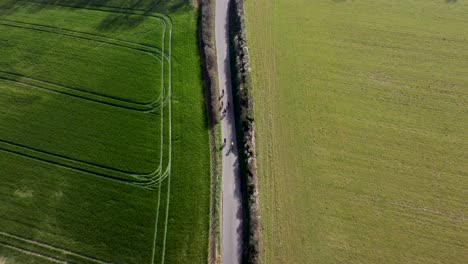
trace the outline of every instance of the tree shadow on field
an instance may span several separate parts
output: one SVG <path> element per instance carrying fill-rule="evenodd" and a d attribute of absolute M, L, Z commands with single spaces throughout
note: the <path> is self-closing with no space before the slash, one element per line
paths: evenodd
<path fill-rule="evenodd" d="M 111 13 L 103 19 L 97 28 L 98 30 L 103 31 L 112 31 L 130 29 L 136 27 L 142 23 L 147 19 L 147 17 L 139 15 L 125 14 Z"/>
<path fill-rule="evenodd" d="M 28 0 L 22 1 L 12 0 L 0 1 L 0 17 L 6 15 L 14 13 L 20 10 L 26 10 L 30 13 L 35 13 L 45 9 L 62 8 L 70 7 L 74 8 L 89 9 L 103 7 L 109 7 L 114 8 L 117 12 L 110 12 L 101 22 L 97 27 L 98 30 L 105 31 L 113 31 L 119 29 L 130 29 L 136 27 L 145 21 L 153 13 L 159 13 L 168 14 L 184 8 L 190 8 L 191 4 L 191 0 L 107 0 Z M 136 10 L 142 15 L 135 15 L 131 13 Z"/>

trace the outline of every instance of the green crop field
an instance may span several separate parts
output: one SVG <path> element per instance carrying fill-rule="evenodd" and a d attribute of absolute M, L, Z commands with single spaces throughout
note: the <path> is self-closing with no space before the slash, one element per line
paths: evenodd
<path fill-rule="evenodd" d="M 174 0 L 162 1 L 79 1 L 22 1 L 0 0 L 0 263 L 205 263 L 207 259 L 210 185 L 208 137 L 197 41 L 197 11 L 190 1 Z"/>
<path fill-rule="evenodd" d="M 389 0 L 341 0 L 247 0 L 246 16 L 254 82 L 261 212 L 264 243 L 263 260 L 267 263 L 467 263 L 468 257 L 468 0 Z"/>

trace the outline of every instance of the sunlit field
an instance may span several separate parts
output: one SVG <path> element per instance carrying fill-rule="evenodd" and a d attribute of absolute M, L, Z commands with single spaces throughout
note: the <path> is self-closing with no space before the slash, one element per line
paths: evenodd
<path fill-rule="evenodd" d="M 468 258 L 467 190 L 468 180 L 468 6 L 466 1 L 423 0 L 411 1 L 361 1 L 257 0 L 247 2 L 247 23 L 254 81 L 261 210 L 264 242 L 264 263 L 464 263 Z"/>
<path fill-rule="evenodd" d="M 58 1 L 5 1 L 0 1 L 0 182 L 0 259 L 10 263 L 189 263 L 205 263 L 207 259 L 209 203 L 209 163 L 208 138 L 196 34 L 197 11 L 189 1 L 167 1 L 157 4 L 153 1 Z"/>

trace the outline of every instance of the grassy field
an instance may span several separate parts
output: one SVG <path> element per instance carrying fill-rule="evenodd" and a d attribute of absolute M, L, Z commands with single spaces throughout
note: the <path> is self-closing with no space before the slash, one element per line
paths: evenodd
<path fill-rule="evenodd" d="M 461 0 L 369 1 L 256 0 L 247 2 L 247 22 L 254 80 L 261 208 L 265 246 L 263 257 L 266 263 L 464 263 L 468 258 L 468 50 L 468 2 Z"/>
<path fill-rule="evenodd" d="M 207 258 L 209 211 L 209 149 L 196 34 L 197 11 L 187 1 L 173 1 L 107 1 L 104 7 L 100 1 L 4 1 L 0 2 L 0 181 L 0 263 L 52 263 L 66 261 L 81 263 L 205 263 Z"/>

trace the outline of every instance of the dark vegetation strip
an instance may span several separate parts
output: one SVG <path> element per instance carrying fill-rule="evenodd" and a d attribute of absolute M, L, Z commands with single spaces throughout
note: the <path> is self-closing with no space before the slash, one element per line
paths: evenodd
<path fill-rule="evenodd" d="M 15 6 L 18 2 L 43 4 L 52 5 L 59 5 L 77 8 L 86 8 L 98 6 L 111 8 L 118 10 L 127 10 L 140 11 L 148 14 L 156 12 L 161 13 L 166 13 L 175 12 L 182 8 L 186 7 L 188 0 L 168 0 L 164 1 L 158 0 L 128 0 L 124 1 L 120 0 L 21 0 L 10 0 L 0 7 L 5 8 Z M 121 22 L 117 19 L 107 18 L 101 27 L 109 26 L 110 28 L 113 22 Z M 135 26 L 142 22 L 140 20 L 135 20 L 131 26 Z"/>
<path fill-rule="evenodd" d="M 209 242 L 208 251 L 208 263 L 219 263 L 220 259 L 220 216 L 221 170 L 220 141 L 220 130 L 219 125 L 220 115 L 218 110 L 220 106 L 219 101 L 218 72 L 216 51 L 215 38 L 215 0 L 200 0 L 200 4 L 198 24 L 198 30 L 200 53 L 202 57 L 202 69 L 207 112 L 210 150 L 211 176 L 210 218 Z"/>
<path fill-rule="evenodd" d="M 208 111 L 209 125 L 211 127 L 215 126 L 220 121 L 220 116 L 219 109 L 220 105 L 219 101 L 218 72 L 215 39 L 215 0 L 201 0 L 201 9 L 199 17 L 199 35 L 201 47 L 201 54 L 203 59 L 203 63 L 202 67 L 204 80 L 206 98 Z"/>
<path fill-rule="evenodd" d="M 244 15 L 244 0 L 232 0 L 229 7 L 230 41 L 231 70 L 235 116 L 239 154 L 239 161 L 243 198 L 243 207 L 245 211 L 244 228 L 244 247 L 242 263 L 260 263 L 260 250 L 261 246 L 260 225 L 257 171 L 256 159 L 255 134 L 255 128 L 253 110 L 252 82 L 250 72 L 250 63 L 247 45 Z"/>

